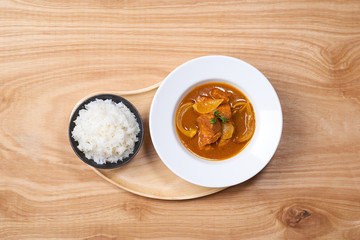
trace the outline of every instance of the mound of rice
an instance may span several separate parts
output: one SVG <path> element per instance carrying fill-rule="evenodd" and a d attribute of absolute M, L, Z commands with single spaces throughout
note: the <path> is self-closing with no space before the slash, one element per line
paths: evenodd
<path fill-rule="evenodd" d="M 75 126 L 72 132 L 72 136 L 79 144 L 78 149 L 83 152 L 88 159 L 92 159 L 99 164 L 104 164 L 107 162 L 114 162 L 121 161 L 133 153 L 135 144 L 138 140 L 137 135 L 140 131 L 139 124 L 137 123 L 135 115 L 122 103 L 116 103 L 111 100 L 105 100 L 97 99 L 85 105 L 85 109 L 80 110 L 78 116 L 75 121 Z"/>

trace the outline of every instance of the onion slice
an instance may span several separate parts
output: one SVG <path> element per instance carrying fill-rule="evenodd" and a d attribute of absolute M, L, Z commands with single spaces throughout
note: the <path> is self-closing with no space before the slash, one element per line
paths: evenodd
<path fill-rule="evenodd" d="M 233 109 L 233 114 L 234 114 L 238 111 L 240 112 L 245 109 L 245 108 L 247 104 L 247 102 L 245 101 L 238 101 L 240 102 L 236 102 L 232 107 L 234 110 Z M 238 109 L 237 107 L 242 107 Z"/>
<path fill-rule="evenodd" d="M 239 143 L 247 141 L 253 136 L 255 128 L 254 127 L 254 115 L 251 109 L 251 108 L 250 104 L 246 104 L 246 106 L 242 107 L 246 109 L 245 115 L 245 123 L 246 129 L 244 133 L 240 136 L 238 136 L 235 138 L 235 142 Z"/>
<path fill-rule="evenodd" d="M 197 132 L 197 129 L 192 129 L 186 130 L 183 125 L 182 123 L 182 119 L 185 113 L 191 108 L 193 104 L 190 102 L 184 104 L 180 107 L 179 107 L 176 113 L 176 123 L 177 127 L 180 131 L 182 133 L 186 136 L 191 138 L 194 137 Z"/>
<path fill-rule="evenodd" d="M 224 100 L 225 99 L 205 99 L 205 100 L 198 102 L 197 103 L 193 105 L 194 110 L 201 114 L 204 114 L 209 113 L 215 110 Z"/>
<path fill-rule="evenodd" d="M 229 139 L 231 138 L 233 134 L 235 129 L 232 123 L 231 123 L 227 121 L 228 122 L 222 123 L 222 134 L 221 139 Z"/>

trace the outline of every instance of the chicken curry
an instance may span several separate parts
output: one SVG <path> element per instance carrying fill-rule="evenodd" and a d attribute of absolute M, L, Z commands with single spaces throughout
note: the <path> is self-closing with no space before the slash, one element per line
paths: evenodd
<path fill-rule="evenodd" d="M 253 136 L 255 129 L 255 116 L 252 104 L 242 92 L 229 84 L 217 82 L 211 82 L 196 87 L 189 92 L 181 101 L 177 109 L 175 119 L 175 123 L 178 136 L 185 148 L 198 157 L 208 160 L 224 160 L 235 156 L 245 148 Z"/>

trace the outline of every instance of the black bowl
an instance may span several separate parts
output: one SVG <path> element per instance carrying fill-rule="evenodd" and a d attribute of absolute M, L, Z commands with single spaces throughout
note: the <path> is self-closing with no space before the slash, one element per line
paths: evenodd
<path fill-rule="evenodd" d="M 110 169 L 119 167 L 127 163 L 132 159 L 133 159 L 138 152 L 142 144 L 144 136 L 144 128 L 142 119 L 139 113 L 135 107 L 127 100 L 119 96 L 111 94 L 99 94 L 101 95 L 96 95 L 89 98 L 82 102 L 76 109 L 73 113 L 70 119 L 69 132 L 68 132 L 71 145 L 73 149 L 79 158 L 86 163 L 91 166 L 96 168 L 105 169 Z M 77 148 L 78 142 L 74 140 L 71 133 L 75 126 L 75 119 L 79 116 L 79 112 L 81 109 L 85 109 L 85 105 L 97 99 L 101 99 L 104 100 L 109 99 L 116 103 L 122 102 L 126 106 L 130 109 L 130 110 L 135 116 L 140 128 L 140 131 L 137 136 L 139 140 L 135 144 L 134 150 L 132 154 L 120 161 L 113 163 L 98 164 L 93 160 L 86 157 L 84 153 Z"/>

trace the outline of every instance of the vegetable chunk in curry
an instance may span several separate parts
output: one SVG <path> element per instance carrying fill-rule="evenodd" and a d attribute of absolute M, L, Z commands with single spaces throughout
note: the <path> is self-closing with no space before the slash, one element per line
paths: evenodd
<path fill-rule="evenodd" d="M 208 160 L 224 160 L 232 157 L 236 155 L 244 149 L 251 139 L 255 130 L 255 115 L 251 103 L 243 93 L 229 84 L 217 82 L 211 82 L 196 87 L 189 92 L 180 103 L 176 112 L 175 123 L 178 136 L 185 148 L 198 157 Z"/>

